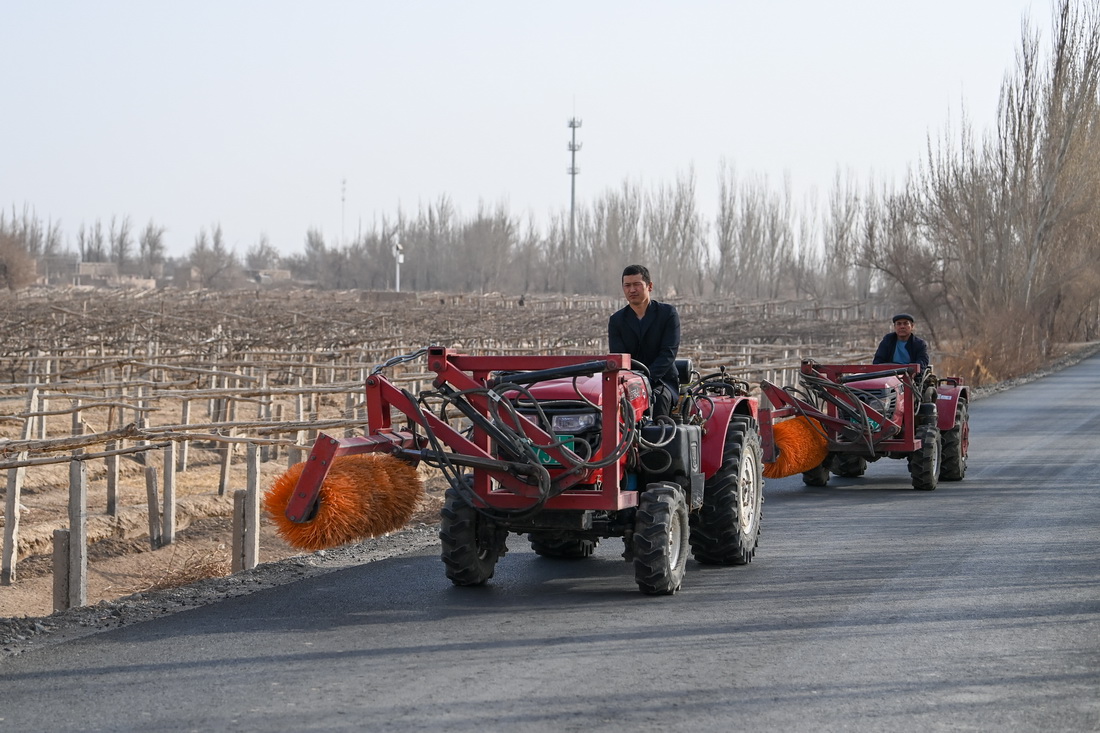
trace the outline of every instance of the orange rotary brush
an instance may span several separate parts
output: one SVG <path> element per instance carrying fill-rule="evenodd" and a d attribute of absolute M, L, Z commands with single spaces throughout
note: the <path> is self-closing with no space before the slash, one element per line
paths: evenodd
<path fill-rule="evenodd" d="M 808 471 L 820 465 L 828 454 L 828 442 L 821 425 L 817 421 L 805 416 L 798 416 L 775 424 L 773 428 L 775 442 L 778 453 L 775 463 L 765 463 L 763 473 L 765 477 L 777 479 Z"/>
<path fill-rule="evenodd" d="M 291 522 L 284 514 L 306 463 L 297 463 L 276 479 L 264 495 L 263 507 L 276 524 L 277 533 L 293 547 L 311 551 L 329 548 L 399 529 L 409 520 L 422 494 L 422 487 L 416 471 L 411 465 L 392 456 L 383 454 L 362 454 L 336 457 L 321 487 L 316 515 L 304 523 Z"/>

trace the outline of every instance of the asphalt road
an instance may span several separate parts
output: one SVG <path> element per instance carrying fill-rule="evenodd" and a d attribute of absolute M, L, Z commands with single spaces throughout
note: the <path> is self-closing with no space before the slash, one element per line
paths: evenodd
<path fill-rule="evenodd" d="M 571 562 L 538 558 L 516 536 L 486 588 L 452 588 L 434 549 L 365 565 L 26 653 L 0 662 L 0 731 L 283 731 L 332 730 L 561 731 L 604 730 L 781 731 L 1094 731 L 1100 729 L 1100 355 L 1051 376 L 973 403 L 968 477 L 932 492 L 913 491 L 903 461 L 879 460 L 862 479 L 832 479 L 828 488 L 805 488 L 798 477 L 767 483 L 762 542 L 755 562 L 744 567 L 710 569 L 690 562 L 683 590 L 670 598 L 638 594 L 618 540 L 606 540 L 591 559 Z"/>

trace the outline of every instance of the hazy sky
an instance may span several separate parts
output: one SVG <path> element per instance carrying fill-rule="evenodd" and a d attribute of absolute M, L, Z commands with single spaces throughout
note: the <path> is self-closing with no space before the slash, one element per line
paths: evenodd
<path fill-rule="evenodd" d="M 1047 0 L 801 0 L 657 1 L 403 0 L 351 2 L 220 1 L 158 2 L 4 0 L 0 6 L 0 206 L 60 222 L 71 246 L 80 225 L 128 215 L 136 232 L 152 219 L 166 228 L 169 254 L 185 254 L 199 230 L 220 223 L 227 242 L 242 254 L 264 234 L 283 252 L 301 251 L 307 228 L 319 228 L 331 245 L 401 209 L 412 214 L 446 194 L 466 217 L 483 202 L 544 223 L 569 207 L 569 117 L 580 117 L 577 198 L 580 205 L 627 181 L 651 191 L 694 169 L 700 210 L 714 211 L 720 167 L 732 164 L 740 177 L 765 176 L 777 188 L 787 175 L 796 196 L 825 195 L 838 172 L 899 182 L 925 150 L 927 136 L 957 123 L 964 108 L 978 130 L 993 125 L 1000 83 L 1014 64 L 1024 15 L 1047 37 L 1052 7 Z"/>

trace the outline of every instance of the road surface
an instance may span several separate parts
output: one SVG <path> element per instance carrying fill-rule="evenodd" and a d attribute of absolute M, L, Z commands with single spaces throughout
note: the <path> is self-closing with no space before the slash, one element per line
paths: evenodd
<path fill-rule="evenodd" d="M 880 460 L 861 479 L 832 478 L 827 488 L 805 488 L 799 477 L 767 482 L 763 537 L 755 562 L 745 567 L 707 568 L 690 561 L 682 592 L 670 598 L 639 594 L 618 540 L 604 540 L 593 559 L 567 562 L 539 558 L 514 534 L 491 582 L 483 588 L 452 588 L 434 547 L 0 660 L 0 730 L 7 731 L 371 731 L 736 731 L 1091 731 L 1100 729 L 1100 355 L 1047 377 L 972 404 L 970 467 L 966 478 L 930 492 L 912 491 L 903 461 Z"/>

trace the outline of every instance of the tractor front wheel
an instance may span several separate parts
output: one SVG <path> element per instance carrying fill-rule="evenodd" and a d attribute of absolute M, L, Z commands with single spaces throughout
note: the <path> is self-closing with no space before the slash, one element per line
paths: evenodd
<path fill-rule="evenodd" d="M 530 545 L 535 553 L 544 557 L 580 559 L 591 556 L 598 543 L 598 538 L 578 538 L 559 533 L 531 532 L 529 536 Z"/>
<path fill-rule="evenodd" d="M 718 565 L 741 565 L 751 562 L 757 547 L 761 524 L 763 495 L 762 453 L 759 436 L 754 422 L 746 418 L 734 418 L 728 428 L 721 468 L 705 483 L 703 504 L 700 510 L 691 516 L 690 542 L 694 558 L 700 563 Z"/>
<path fill-rule="evenodd" d="M 958 481 L 964 479 L 967 468 L 967 448 L 969 428 L 968 423 L 968 406 L 966 401 L 959 401 L 957 407 L 954 427 L 942 434 L 942 464 L 940 478 L 946 481 Z"/>
<path fill-rule="evenodd" d="M 648 595 L 672 595 L 680 589 L 685 574 L 688 551 L 689 524 L 687 503 L 683 491 L 675 483 L 651 483 L 639 498 L 633 537 L 633 556 L 636 581 L 642 592 Z"/>
<path fill-rule="evenodd" d="M 469 504 L 453 486 L 446 491 L 439 532 L 442 548 L 441 557 L 446 567 L 446 575 L 457 586 L 473 586 L 483 584 L 493 576 L 497 560 L 506 553 L 506 543 L 507 531 L 499 527 Z"/>
<path fill-rule="evenodd" d="M 837 453 L 832 468 L 832 473 L 842 477 L 850 478 L 854 478 L 863 476 L 867 467 L 867 460 L 861 456 L 849 453 Z"/>
<path fill-rule="evenodd" d="M 941 453 L 941 433 L 935 425 L 921 425 L 916 432 L 916 437 L 921 440 L 921 448 L 908 455 L 908 466 L 914 489 L 931 491 L 937 488 L 940 473 Z"/>

